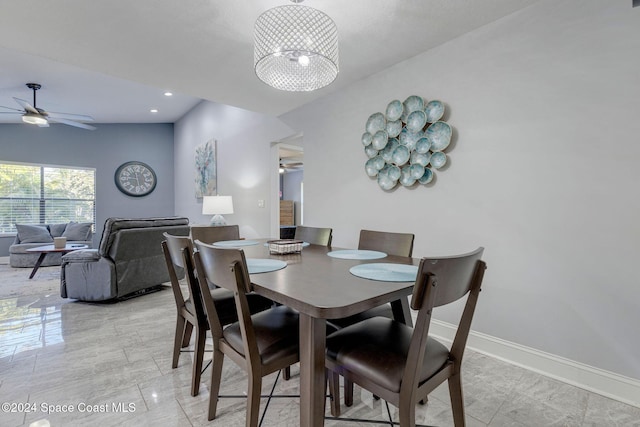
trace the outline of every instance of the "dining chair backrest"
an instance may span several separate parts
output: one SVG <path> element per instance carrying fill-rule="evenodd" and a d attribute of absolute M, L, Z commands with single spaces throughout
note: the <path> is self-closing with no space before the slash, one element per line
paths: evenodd
<path fill-rule="evenodd" d="M 184 265 L 182 251 L 186 247 L 191 253 L 193 247 L 190 238 L 186 236 L 176 236 L 165 232 L 162 236 L 166 239 L 161 243 L 164 253 L 172 289 L 178 310 L 184 305 L 186 299 L 183 294 L 181 289 L 179 280 L 181 275 L 181 269 L 187 274 L 194 273 L 186 270 Z"/>
<path fill-rule="evenodd" d="M 192 226 L 191 229 L 190 234 L 192 241 L 200 240 L 202 242 L 210 244 L 221 241 L 232 240 L 236 240 L 240 239 L 239 229 L 239 225 L 226 225 L 222 226 Z"/>
<path fill-rule="evenodd" d="M 418 311 L 417 317 L 409 349 L 407 362 L 402 382 L 402 388 L 407 396 L 411 387 L 417 387 L 417 374 L 423 364 L 433 308 L 449 304 L 462 298 L 468 294 L 465 307 L 462 313 L 456 334 L 450 350 L 450 360 L 456 361 L 457 370 L 459 368 L 469 333 L 486 266 L 485 262 L 481 260 L 485 248 L 481 247 L 470 253 L 458 256 L 435 258 L 423 258 L 420 263 L 411 300 L 411 308 Z"/>
<path fill-rule="evenodd" d="M 201 265 L 206 278 L 217 285 L 233 292 L 241 292 L 245 294 L 252 291 L 252 286 L 246 264 L 246 259 L 243 250 L 232 248 L 219 248 L 209 244 L 196 240 L 194 243 L 196 248 L 196 252 L 200 253 Z"/>
<path fill-rule="evenodd" d="M 325 228 L 302 226 L 297 226 L 295 232 L 294 239 L 303 241 L 312 244 L 324 246 L 331 246 L 332 236 L 332 228 Z"/>
<path fill-rule="evenodd" d="M 207 315 L 213 315 L 218 318 L 213 301 L 205 291 L 208 287 L 207 282 L 214 283 L 218 286 L 233 292 L 239 321 L 243 328 L 251 329 L 250 310 L 246 294 L 252 292 L 252 286 L 247 268 L 244 250 L 232 248 L 218 248 L 197 240 L 194 242 L 196 249 L 194 257 L 201 292 L 204 296 L 203 301 Z M 221 327 L 218 331 L 211 330 L 215 338 L 217 333 L 222 333 Z"/>
<path fill-rule="evenodd" d="M 195 272 L 193 280 L 189 280 L 188 284 L 194 303 L 197 308 L 199 318 L 201 316 L 207 321 L 213 337 L 219 339 L 222 335 L 222 324 L 212 295 L 210 291 L 208 279 L 204 270 L 200 271 L 197 260 L 199 253 L 195 251 L 188 252 L 186 247 L 182 252 L 184 263 L 187 269 L 190 269 Z"/>
<path fill-rule="evenodd" d="M 482 247 L 470 253 L 451 257 L 427 258 L 423 258 L 420 264 L 419 271 L 420 276 L 413 291 L 411 302 L 411 308 L 415 310 L 419 310 L 424 301 L 422 299 L 425 287 L 421 281 L 426 280 L 427 275 L 435 277 L 437 289 L 434 300 L 433 307 L 437 307 L 449 304 L 461 298 L 469 292 L 477 282 L 476 276 L 478 263 L 482 256 L 484 250 Z"/>
<path fill-rule="evenodd" d="M 411 257 L 412 255 L 414 239 L 414 234 L 406 233 L 400 233 L 386 232 L 367 230 L 361 230 L 358 249 L 363 250 L 371 250 L 384 252 L 389 255 Z"/>

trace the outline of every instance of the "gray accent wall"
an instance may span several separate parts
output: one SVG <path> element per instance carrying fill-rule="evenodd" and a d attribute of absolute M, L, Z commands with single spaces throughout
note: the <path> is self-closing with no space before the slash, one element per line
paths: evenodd
<path fill-rule="evenodd" d="M 53 123 L 48 129 L 24 124 L 2 124 L 0 128 L 0 161 L 48 164 L 57 166 L 88 167 L 96 169 L 96 234 L 94 238 L 94 248 L 98 245 L 105 220 L 110 217 L 149 217 L 174 215 L 173 124 L 97 124 L 95 132 Z M 152 167 L 156 173 L 158 181 L 155 191 L 146 197 L 134 197 L 126 196 L 117 189 L 114 182 L 115 169 L 123 163 L 132 160 L 143 161 Z M 0 237 L 0 256 L 8 256 L 8 248 L 15 238 L 11 237 Z"/>
<path fill-rule="evenodd" d="M 638 338 L 640 287 L 636 266 L 640 257 L 640 199 L 639 195 L 640 121 L 638 117 L 640 93 L 639 9 L 632 9 L 629 1 L 541 1 L 537 4 L 442 45 L 280 117 L 305 135 L 305 221 L 333 227 L 333 244 L 338 247 L 356 247 L 360 228 L 415 233 L 415 257 L 465 253 L 483 245 L 488 267 L 473 326 L 475 331 L 631 378 L 640 379 L 640 342 Z M 365 156 L 360 140 L 369 115 L 384 110 L 390 101 L 415 95 L 446 102 L 446 119 L 455 129 L 447 167 L 438 173 L 433 185 L 385 192 L 364 171 Z M 454 323 L 458 308 L 434 312 L 435 318 Z"/>

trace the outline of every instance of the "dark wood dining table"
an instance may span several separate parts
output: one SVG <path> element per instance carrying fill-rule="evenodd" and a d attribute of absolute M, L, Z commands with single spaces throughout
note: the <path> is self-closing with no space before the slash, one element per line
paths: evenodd
<path fill-rule="evenodd" d="M 256 292 L 277 302 L 297 310 L 300 314 L 300 426 L 324 426 L 326 319 L 346 317 L 389 302 L 390 302 L 396 319 L 411 325 L 411 319 L 407 296 L 411 294 L 414 282 L 388 282 L 364 279 L 351 274 L 349 270 L 356 265 L 366 263 L 390 263 L 418 265 L 420 260 L 405 257 L 389 256 L 379 259 L 358 260 L 333 258 L 327 255 L 329 251 L 341 249 L 315 245 L 304 247 L 300 254 L 276 255 L 271 253 L 262 241 L 255 245 L 243 246 L 246 258 L 269 258 L 287 261 L 287 267 L 273 272 L 254 274 L 250 276 Z"/>

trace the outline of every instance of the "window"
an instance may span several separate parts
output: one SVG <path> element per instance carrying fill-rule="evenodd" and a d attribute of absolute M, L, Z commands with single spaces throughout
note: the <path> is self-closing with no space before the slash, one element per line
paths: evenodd
<path fill-rule="evenodd" d="M 61 223 L 70 221 L 95 223 L 95 169 L 59 167 L 44 165 L 9 163 L 0 163 L 0 233 L 16 233 L 15 224 L 38 224 Z"/>

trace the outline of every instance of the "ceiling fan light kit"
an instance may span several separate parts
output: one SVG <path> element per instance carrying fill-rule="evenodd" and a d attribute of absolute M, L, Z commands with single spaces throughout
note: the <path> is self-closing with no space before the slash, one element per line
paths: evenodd
<path fill-rule="evenodd" d="M 338 35 L 336 23 L 324 13 L 316 9 L 297 4 L 304 0 L 290 0 L 296 4 L 275 7 L 264 12 L 256 19 L 254 35 L 254 66 L 256 74 L 261 81 L 277 89 L 297 92 L 317 90 L 330 84 L 335 80 L 339 71 L 338 60 Z"/>
<path fill-rule="evenodd" d="M 33 91 L 33 105 L 26 101 L 19 98 L 13 98 L 17 104 L 21 106 L 22 110 L 9 107 L 0 107 L 11 110 L 11 112 L 2 112 L 5 114 L 21 114 L 23 122 L 29 124 L 36 125 L 40 127 L 49 127 L 50 122 L 55 122 L 89 130 L 95 130 L 95 127 L 81 122 L 84 121 L 93 121 L 92 117 L 86 115 L 82 115 L 66 113 L 49 112 L 37 107 L 36 98 L 36 91 L 41 89 L 41 85 L 37 83 L 27 83 L 26 86 Z"/>
<path fill-rule="evenodd" d="M 22 117 L 22 121 L 25 123 L 39 125 L 47 125 L 48 123 L 47 119 L 43 116 L 38 114 L 35 114 L 30 112 L 26 112 Z"/>

